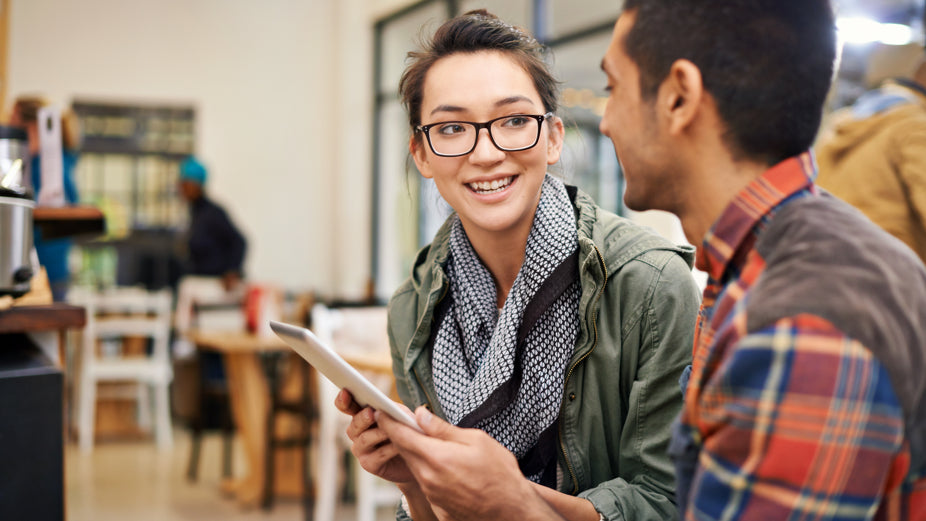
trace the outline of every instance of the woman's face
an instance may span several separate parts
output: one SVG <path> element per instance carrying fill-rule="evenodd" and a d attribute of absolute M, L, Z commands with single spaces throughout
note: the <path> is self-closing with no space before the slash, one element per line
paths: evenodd
<path fill-rule="evenodd" d="M 411 138 L 410 149 L 419 170 L 424 177 L 433 179 L 442 196 L 458 214 L 471 240 L 478 234 L 521 232 L 526 236 L 532 224 L 547 166 L 558 161 L 564 134 L 562 122 L 556 117 L 543 122 L 538 143 L 533 148 L 516 152 L 506 152 L 494 147 L 486 129 L 480 129 L 476 148 L 468 155 L 457 157 L 442 157 L 434 154 L 423 135 Z M 518 114 L 542 115 L 546 112 L 531 78 L 518 63 L 501 52 L 485 51 L 476 53 L 458 53 L 443 58 L 434 63 L 425 77 L 421 110 L 422 125 L 448 121 L 486 122 L 499 117 Z"/>

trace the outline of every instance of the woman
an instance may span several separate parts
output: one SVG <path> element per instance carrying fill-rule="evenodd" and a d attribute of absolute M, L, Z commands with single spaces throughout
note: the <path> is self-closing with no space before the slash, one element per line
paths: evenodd
<path fill-rule="evenodd" d="M 671 423 L 681 404 L 678 377 L 689 361 L 699 296 L 690 274 L 691 249 L 676 248 L 654 233 L 596 207 L 591 198 L 547 174 L 546 168 L 559 160 L 564 134 L 563 122 L 556 116 L 557 83 L 542 60 L 542 48 L 531 36 L 483 11 L 473 11 L 441 25 L 425 51 L 414 53 L 399 86 L 412 129 L 409 150 L 422 176 L 432 179 L 454 212 L 429 245 L 419 253 L 411 275 L 390 301 L 389 329 L 398 393 L 408 407 L 425 406 L 457 426 L 482 429 L 514 453 L 524 474 L 553 508 L 568 519 L 666 519 L 675 517 L 673 471 L 665 454 Z M 360 410 L 344 390 L 336 405 L 354 418 L 347 432 L 354 442 L 352 449 L 366 470 L 397 483 L 405 497 L 398 518 L 431 519 L 435 516 L 417 481 L 374 423 L 371 410 Z"/>
<path fill-rule="evenodd" d="M 65 301 L 70 285 L 71 276 L 68 263 L 72 242 L 70 238 L 44 239 L 41 230 L 35 227 L 33 240 L 40 263 L 45 269 L 54 302 Z M 51 105 L 46 99 L 36 96 L 23 96 L 16 99 L 13 106 L 10 121 L 11 125 L 24 127 L 27 132 L 29 145 L 31 180 L 34 195 L 37 200 L 42 182 L 42 169 L 38 119 L 40 109 Z M 76 117 L 72 112 L 64 112 L 61 117 L 62 163 L 62 182 L 65 204 L 76 204 L 79 199 L 74 174 L 78 160 L 78 135 Z"/>

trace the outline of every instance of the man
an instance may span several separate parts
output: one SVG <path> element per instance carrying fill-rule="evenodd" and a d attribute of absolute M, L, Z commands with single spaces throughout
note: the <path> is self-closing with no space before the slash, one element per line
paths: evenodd
<path fill-rule="evenodd" d="M 189 267 L 188 274 L 197 276 L 220 277 L 226 290 L 234 289 L 240 280 L 246 247 L 245 239 L 229 218 L 224 209 L 206 197 L 204 189 L 207 173 L 205 166 L 195 158 L 189 157 L 180 164 L 180 193 L 190 206 L 190 216 L 188 245 L 189 251 Z"/>
<path fill-rule="evenodd" d="M 672 449 L 677 461 L 677 503 L 684 519 L 926 519 L 926 330 L 926 271 L 912 252 L 848 206 L 818 190 L 813 184 L 814 162 L 808 151 L 817 131 L 835 60 L 834 19 L 828 0 L 627 0 L 602 65 L 608 79 L 609 101 L 600 128 L 613 142 L 627 176 L 626 204 L 634 210 L 661 209 L 678 214 L 689 241 L 699 245 L 698 266 L 709 274 L 695 339 L 693 367 Z M 426 494 L 438 517 L 450 519 L 558 519 L 558 515 L 525 484 L 512 457 L 481 432 L 457 429 L 419 408 L 415 415 L 426 437 L 378 413 L 376 419 Z"/>
<path fill-rule="evenodd" d="M 192 352 L 192 345 L 182 337 L 191 328 L 193 302 L 215 304 L 240 301 L 242 269 L 246 248 L 246 240 L 231 220 L 224 209 L 206 196 L 204 188 L 208 173 L 204 165 L 194 157 L 189 157 L 179 165 L 179 192 L 190 207 L 190 219 L 187 234 L 187 264 L 184 277 L 178 286 L 175 326 L 180 335 L 174 344 L 175 355 L 182 356 Z"/>
<path fill-rule="evenodd" d="M 923 57 L 912 77 L 888 80 L 878 88 L 865 94 L 851 107 L 839 112 L 831 129 L 816 147 L 819 169 L 818 184 L 863 212 L 874 222 L 905 243 L 926 263 L 926 56 Z"/>

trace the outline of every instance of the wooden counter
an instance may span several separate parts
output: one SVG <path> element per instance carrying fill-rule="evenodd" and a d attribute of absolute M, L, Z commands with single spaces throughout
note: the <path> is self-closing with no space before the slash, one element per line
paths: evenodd
<path fill-rule="evenodd" d="M 4 462 L 5 472 L 0 474 L 0 519 L 65 519 L 64 486 L 64 372 L 35 341 L 37 337 L 59 336 L 59 349 L 63 349 L 63 331 L 84 327 L 86 320 L 84 308 L 65 304 L 52 305 L 12 307 L 0 312 L 0 395 L 6 398 L 0 402 L 0 460 Z"/>
<path fill-rule="evenodd" d="M 11 333 L 24 333 L 40 331 L 51 331 L 81 328 L 86 324 L 86 317 L 84 307 L 75 306 L 61 303 L 49 304 L 51 305 L 33 306 L 15 306 L 0 312 L 0 334 Z"/>

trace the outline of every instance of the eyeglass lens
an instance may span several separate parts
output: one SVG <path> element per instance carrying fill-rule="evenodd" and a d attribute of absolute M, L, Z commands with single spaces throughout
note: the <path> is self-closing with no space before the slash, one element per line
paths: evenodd
<path fill-rule="evenodd" d="M 540 121 L 534 117 L 519 115 L 515 115 L 494 120 L 489 127 L 490 138 L 498 148 L 508 151 L 513 151 L 531 148 L 536 144 L 539 138 L 539 129 Z M 431 126 L 428 133 L 431 146 L 436 154 L 447 155 L 460 155 L 468 153 L 475 147 L 479 132 L 478 126 L 468 122 L 444 122 Z"/>

